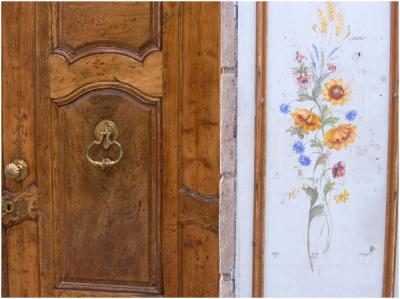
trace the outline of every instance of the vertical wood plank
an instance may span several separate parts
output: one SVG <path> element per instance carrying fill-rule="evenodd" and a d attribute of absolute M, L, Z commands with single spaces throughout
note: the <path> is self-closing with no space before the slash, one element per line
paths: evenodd
<path fill-rule="evenodd" d="M 162 179 L 163 189 L 163 197 L 162 212 L 163 216 L 162 229 L 163 243 L 162 241 L 163 263 L 163 274 L 164 296 L 177 296 L 179 289 L 177 278 L 178 276 L 178 239 L 177 212 L 178 195 L 177 191 L 179 187 L 178 174 L 178 123 L 176 118 L 178 111 L 179 83 L 181 46 L 179 26 L 180 26 L 181 3 L 175 2 L 164 2 L 163 6 L 163 100 L 162 111 L 163 119 L 162 124 L 163 146 L 162 161 L 163 159 L 163 175 Z"/>
<path fill-rule="evenodd" d="M 218 264 L 219 257 L 217 228 L 218 224 L 219 142 L 219 72 L 220 65 L 219 46 L 220 6 L 215 3 L 164 3 L 163 68 L 163 220 L 163 256 L 164 296 L 218 296 L 219 277 Z M 186 234 L 188 227 L 196 227 L 196 234 Z M 205 270 L 214 272 L 205 276 Z M 193 44 L 194 39 L 199 42 Z"/>
<path fill-rule="evenodd" d="M 179 174 L 178 221 L 183 233 L 179 235 L 180 249 L 179 259 L 180 267 L 178 280 L 181 284 L 179 296 L 189 297 L 218 296 L 219 292 L 219 257 L 218 238 L 219 178 L 219 137 L 220 67 L 220 3 L 191 2 L 182 4 L 181 23 L 181 61 L 179 109 L 177 117 L 179 124 L 178 138 L 179 142 L 178 170 Z M 196 234 L 186 234 L 191 229 L 195 229 Z M 210 275 L 203 275 L 206 268 Z M 193 43 L 194 39 L 200 42 Z"/>
<path fill-rule="evenodd" d="M 34 111 L 35 107 L 34 103 L 35 99 L 34 64 L 33 58 L 35 41 L 34 27 L 35 13 L 34 4 L 27 2 L 22 3 L 12 2 L 2 3 L 2 97 L 3 155 L 3 167 L 17 158 L 23 159 L 29 164 L 29 170 L 28 175 L 23 181 L 14 181 L 3 177 L 3 188 L 10 192 L 19 192 L 34 183 L 36 179 L 36 175 L 34 141 Z"/>
<path fill-rule="evenodd" d="M 219 269 L 218 257 L 215 253 L 215 249 L 218 248 L 218 238 L 216 237 L 217 231 L 209 230 L 204 229 L 195 224 L 189 224 L 184 226 L 182 236 L 184 240 L 183 245 L 183 261 L 187 261 L 187 265 L 183 267 L 182 284 L 182 289 L 179 296 L 188 297 L 218 297 Z"/>
<path fill-rule="evenodd" d="M 37 166 L 38 176 L 38 185 L 40 189 L 41 195 L 38 201 L 38 208 L 40 212 L 39 221 L 39 235 L 40 241 L 39 245 L 40 255 L 40 262 L 41 296 L 45 296 L 49 297 L 54 296 L 54 283 L 53 279 L 54 267 L 54 250 L 51 238 L 53 227 L 45 224 L 49 223 L 53 223 L 52 217 L 53 213 L 52 199 L 53 169 L 53 164 L 52 162 L 55 158 L 55 154 L 52 148 L 51 139 L 53 127 L 51 119 L 53 114 L 49 93 L 50 89 L 49 82 L 49 54 L 51 50 L 51 38 L 50 34 L 51 22 L 51 3 L 47 2 L 36 3 L 36 34 L 37 38 L 35 59 L 37 68 L 36 83 L 36 113 L 40 118 L 36 125 L 36 141 L 37 145 L 36 149 L 40 158 L 40 162 Z"/>
<path fill-rule="evenodd" d="M 384 268 L 383 288 L 382 297 L 394 297 L 394 291 L 396 264 L 396 249 L 397 229 L 398 197 L 398 109 L 398 57 L 398 2 L 391 2 L 391 29 L 390 72 L 390 84 L 389 123 L 389 130 L 388 141 L 389 139 L 388 154 L 387 183 L 386 230 Z"/>
<path fill-rule="evenodd" d="M 183 4 L 182 25 L 182 90 L 180 118 L 181 149 L 180 160 L 180 184 L 203 197 L 218 197 L 219 183 L 219 106 L 220 90 L 219 86 L 220 66 L 219 60 L 220 54 L 220 8 L 219 3 L 194 2 Z"/>
<path fill-rule="evenodd" d="M 36 221 L 25 221 L 17 225 L 10 227 L 7 232 L 6 242 L 7 244 L 6 252 L 8 253 L 8 296 L 13 297 L 35 297 L 39 296 L 38 255 L 37 245 L 38 239 L 37 225 Z"/>
<path fill-rule="evenodd" d="M 24 180 L 17 182 L 3 177 L 2 185 L 4 190 L 15 193 L 21 192 L 36 181 L 35 133 L 34 129 L 35 121 L 35 66 L 33 57 L 35 49 L 35 5 L 31 2 L 18 3 L 14 2 L 2 3 L 2 89 L 3 163 L 3 167 L 15 159 L 20 158 L 26 160 L 29 166 L 28 176 Z M 7 229 L 3 228 L 3 248 L 2 271 L 4 275 L 2 280 L 3 286 L 3 296 L 39 296 L 38 234 L 36 221 L 28 221 Z"/>
<path fill-rule="evenodd" d="M 255 163 L 254 167 L 255 171 L 254 178 L 254 216 L 253 251 L 253 288 L 252 292 L 254 297 L 263 297 L 264 289 L 264 246 L 265 204 L 265 194 L 266 144 L 266 76 L 267 42 L 267 2 L 258 2 L 256 9 L 256 72 L 256 109 L 255 132 Z"/>

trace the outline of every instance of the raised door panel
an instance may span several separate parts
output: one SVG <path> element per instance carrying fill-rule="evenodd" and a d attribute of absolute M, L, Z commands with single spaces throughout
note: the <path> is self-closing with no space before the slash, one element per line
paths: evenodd
<path fill-rule="evenodd" d="M 156 2 L 132 2 L 120 3 L 114 2 L 103 3 L 77 2 L 73 3 L 61 2 L 53 4 L 52 19 L 52 26 L 53 34 L 52 39 L 53 47 L 53 51 L 62 55 L 70 62 L 75 61 L 85 56 L 92 54 L 105 53 L 117 53 L 129 56 L 141 61 L 143 61 L 147 54 L 160 49 L 161 44 L 161 36 L 159 28 L 160 24 L 160 4 Z"/>
<path fill-rule="evenodd" d="M 160 195 L 158 182 L 160 169 L 159 157 L 160 141 L 159 131 L 160 123 L 159 99 L 147 98 L 126 88 L 122 91 L 119 86 L 90 90 L 67 101 L 57 102 L 56 122 L 58 129 L 54 139 L 59 154 L 56 162 L 57 178 L 53 189 L 57 191 L 55 198 L 55 221 L 56 253 L 58 269 L 57 289 L 87 289 L 111 291 L 115 289 L 134 292 L 159 293 L 161 277 L 160 266 Z M 123 152 L 122 160 L 112 168 L 103 170 L 88 163 L 86 152 L 89 145 L 95 140 L 94 129 L 100 120 L 111 120 L 118 126 L 118 140 Z M 115 144 L 105 151 L 101 145 L 95 145 L 88 154 L 93 160 L 101 161 L 104 156 L 116 161 L 120 150 Z"/>
<path fill-rule="evenodd" d="M 80 2 L 72 3 L 61 2 L 51 4 L 51 32 L 50 81 L 50 96 L 55 99 L 71 96 L 75 92 L 82 88 L 106 82 L 118 82 L 132 86 L 146 94 L 158 97 L 162 95 L 161 8 L 161 4 L 154 2 L 145 2 L 113 3 L 109 2 L 99 3 Z"/>

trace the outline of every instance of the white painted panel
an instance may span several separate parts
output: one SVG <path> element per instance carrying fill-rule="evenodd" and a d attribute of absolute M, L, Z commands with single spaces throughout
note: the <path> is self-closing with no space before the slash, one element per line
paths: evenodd
<path fill-rule="evenodd" d="M 238 2 L 238 101 L 237 156 L 237 212 L 236 267 L 235 271 L 236 293 L 236 297 L 251 297 L 252 291 L 252 248 L 253 226 L 253 208 L 254 162 L 254 128 L 255 106 L 255 52 L 256 20 L 256 6 L 255 2 Z"/>
<path fill-rule="evenodd" d="M 325 2 L 270 2 L 268 13 L 268 57 L 267 78 L 268 94 L 267 133 L 265 295 L 274 297 L 297 296 L 361 296 L 380 297 L 382 290 L 385 220 L 389 84 L 390 6 L 388 2 L 342 2 L 334 4 L 329 11 Z M 321 81 L 322 91 L 315 91 L 317 103 L 303 94 L 311 95 L 321 75 L 328 74 Z M 328 109 L 323 117 L 320 110 L 324 104 Z M 296 133 L 301 128 L 300 134 L 305 133 L 303 140 Z M 323 197 L 325 185 L 329 192 Z M 305 102 L 295 101 L 301 97 Z M 313 148 L 311 140 L 316 137 Z M 316 200 L 311 204 L 311 197 Z"/>

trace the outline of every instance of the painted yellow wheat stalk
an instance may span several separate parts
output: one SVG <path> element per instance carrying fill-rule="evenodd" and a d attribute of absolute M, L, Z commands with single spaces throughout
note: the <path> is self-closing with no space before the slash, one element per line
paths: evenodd
<path fill-rule="evenodd" d="M 326 10 L 325 12 L 321 9 L 316 10 L 318 11 L 319 24 L 312 24 L 312 30 L 317 33 L 327 34 L 328 30 L 331 27 L 328 25 L 332 24 L 332 28 L 336 36 L 340 36 L 343 35 L 344 29 L 344 22 L 345 22 L 343 13 L 337 10 L 334 2 L 325 2 L 326 6 Z M 350 27 L 346 36 L 346 37 L 350 35 Z"/>

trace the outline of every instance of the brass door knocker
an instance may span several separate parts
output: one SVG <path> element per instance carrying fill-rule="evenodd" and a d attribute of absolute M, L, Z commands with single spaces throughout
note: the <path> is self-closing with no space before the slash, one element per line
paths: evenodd
<path fill-rule="evenodd" d="M 120 143 L 115 140 L 118 138 L 118 128 L 115 123 L 109 120 L 101 120 L 96 126 L 94 133 L 95 139 L 87 148 L 86 153 L 86 158 L 91 164 L 104 170 L 108 168 L 112 167 L 118 163 L 122 159 L 123 153 L 122 147 Z M 112 160 L 106 156 L 100 161 L 93 160 L 90 156 L 90 152 L 93 146 L 102 145 L 105 150 L 109 149 L 112 145 L 116 145 L 119 149 L 119 155 L 116 160 Z"/>

